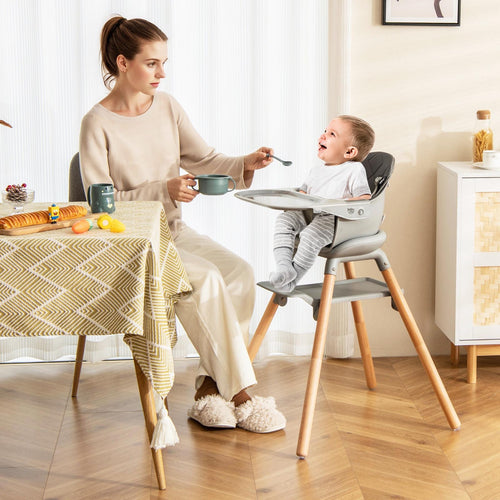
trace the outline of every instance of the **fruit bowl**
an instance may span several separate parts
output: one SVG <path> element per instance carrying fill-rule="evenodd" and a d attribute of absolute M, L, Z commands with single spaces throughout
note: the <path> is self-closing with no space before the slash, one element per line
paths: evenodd
<path fill-rule="evenodd" d="M 35 192 L 33 189 L 29 189 L 24 185 L 9 185 L 2 193 L 2 202 L 11 205 L 14 211 L 11 215 L 14 214 L 23 213 L 25 205 L 34 202 Z"/>

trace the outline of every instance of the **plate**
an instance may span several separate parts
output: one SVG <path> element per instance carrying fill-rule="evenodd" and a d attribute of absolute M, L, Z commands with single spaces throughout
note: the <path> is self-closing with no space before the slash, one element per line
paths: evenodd
<path fill-rule="evenodd" d="M 500 170 L 500 165 L 498 166 L 490 167 L 492 166 L 486 166 L 482 163 L 484 162 L 476 162 L 472 164 L 475 167 L 484 169 L 495 170 Z"/>

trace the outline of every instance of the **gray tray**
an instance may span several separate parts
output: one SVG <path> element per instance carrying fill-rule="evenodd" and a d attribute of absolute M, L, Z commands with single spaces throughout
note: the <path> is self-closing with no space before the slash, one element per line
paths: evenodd
<path fill-rule="evenodd" d="M 248 190 L 235 193 L 236 197 L 245 201 L 273 209 L 282 210 L 304 210 L 311 209 L 318 210 L 351 220 L 357 220 L 366 218 L 369 214 L 370 206 L 370 200 L 360 200 L 352 201 L 340 199 L 327 199 L 311 195 L 305 194 L 293 189 L 264 189 L 262 190 Z"/>

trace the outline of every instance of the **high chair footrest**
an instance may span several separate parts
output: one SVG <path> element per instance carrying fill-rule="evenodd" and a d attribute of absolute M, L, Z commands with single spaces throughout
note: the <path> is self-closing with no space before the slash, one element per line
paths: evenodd
<path fill-rule="evenodd" d="M 384 282 L 367 277 L 360 278 L 341 280 L 335 282 L 333 299 L 331 303 L 358 301 L 392 296 L 387 286 Z M 279 297 L 296 298 L 300 298 L 315 308 L 320 300 L 323 283 L 319 283 L 302 285 L 297 286 L 293 291 L 288 293 L 279 291 L 273 288 L 269 281 L 258 282 L 259 286 L 274 293 Z"/>

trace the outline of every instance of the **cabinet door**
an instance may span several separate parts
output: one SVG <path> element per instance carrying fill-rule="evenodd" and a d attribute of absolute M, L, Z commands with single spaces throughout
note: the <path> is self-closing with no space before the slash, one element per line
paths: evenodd
<path fill-rule="evenodd" d="M 462 223 L 458 236 L 457 247 L 458 259 L 457 280 L 458 302 L 460 309 L 458 316 L 459 322 L 459 340 L 482 340 L 486 343 L 500 339 L 500 177 L 490 178 L 469 178 L 463 179 L 462 203 L 459 204 L 459 219 Z"/>

